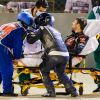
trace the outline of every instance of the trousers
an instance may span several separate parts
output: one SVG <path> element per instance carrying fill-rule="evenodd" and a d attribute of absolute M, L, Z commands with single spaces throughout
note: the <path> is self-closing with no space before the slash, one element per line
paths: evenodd
<path fill-rule="evenodd" d="M 13 92 L 12 89 L 12 83 L 13 69 L 12 55 L 7 48 L 6 48 L 2 45 L 0 43 L 0 84 L 3 80 L 3 93 L 12 93 Z"/>

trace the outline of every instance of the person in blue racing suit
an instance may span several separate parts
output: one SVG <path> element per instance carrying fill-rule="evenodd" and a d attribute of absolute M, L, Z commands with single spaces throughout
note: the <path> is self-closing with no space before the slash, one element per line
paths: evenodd
<path fill-rule="evenodd" d="M 33 24 L 33 19 L 32 15 L 26 12 L 23 12 L 18 14 L 17 19 L 18 21 L 17 22 L 13 22 L 5 24 L 1 26 L 0 27 L 0 84 L 3 80 L 3 93 L 0 93 L 0 96 L 17 96 L 18 94 L 13 93 L 12 84 L 13 68 L 13 60 L 14 60 L 18 59 L 22 57 L 23 49 L 22 50 L 23 42 L 23 41 L 26 36 L 27 32 L 27 28 Z"/>

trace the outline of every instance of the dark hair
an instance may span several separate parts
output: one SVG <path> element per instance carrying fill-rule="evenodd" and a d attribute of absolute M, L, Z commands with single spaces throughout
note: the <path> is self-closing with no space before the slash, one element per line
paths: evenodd
<path fill-rule="evenodd" d="M 39 8 L 42 6 L 44 8 L 48 8 L 49 7 L 48 4 L 47 0 L 38 0 L 35 5 L 38 9 Z"/>
<path fill-rule="evenodd" d="M 80 28 L 83 30 L 87 24 L 87 20 L 85 18 L 81 17 L 80 18 L 76 18 L 77 22 L 80 24 Z"/>

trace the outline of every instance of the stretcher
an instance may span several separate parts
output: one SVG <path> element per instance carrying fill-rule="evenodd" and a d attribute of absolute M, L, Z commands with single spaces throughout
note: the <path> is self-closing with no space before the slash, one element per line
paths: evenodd
<path fill-rule="evenodd" d="M 42 82 L 42 77 L 39 69 L 39 65 L 42 61 L 41 57 L 41 53 L 38 53 L 38 54 L 30 56 L 28 55 L 29 58 L 27 59 L 31 59 L 32 63 L 34 60 L 35 62 L 31 64 L 29 65 L 31 66 L 26 65 L 30 62 L 26 62 L 29 60 L 23 59 L 18 62 L 19 63 L 15 65 L 15 70 L 17 70 L 21 69 L 21 72 L 16 75 L 13 76 L 13 80 L 13 84 L 19 85 L 20 87 L 24 87 L 21 90 L 21 95 L 26 96 L 28 93 L 28 89 L 32 87 L 43 88 L 44 88 L 44 86 Z M 91 68 L 86 68 L 85 64 L 85 60 L 84 58 L 83 63 L 82 65 L 84 66 L 78 67 L 71 67 L 71 64 L 69 67 L 69 63 L 67 66 L 66 64 L 66 68 L 65 73 L 67 74 L 71 74 L 70 77 L 73 82 L 74 86 L 78 86 L 79 94 L 82 95 L 83 95 L 83 90 L 84 86 L 82 82 L 75 82 L 72 78 L 72 74 L 75 73 L 82 72 L 80 73 L 86 74 L 90 74 L 93 78 L 95 81 L 95 83 L 100 83 L 100 81 L 98 77 L 99 74 L 100 76 L 100 71 L 99 69 Z M 52 80 L 53 81 L 54 81 L 55 88 L 64 88 L 62 84 L 58 81 L 56 74 L 52 71 L 51 70 L 50 76 Z M 30 79 L 26 80 L 23 82 L 14 81 L 17 78 L 22 74 L 23 74 L 23 73 L 27 75 L 27 74 L 31 74 L 32 77 Z M 63 94 L 67 94 L 65 93 L 60 93 Z M 32 60 L 33 57 L 33 61 Z"/>

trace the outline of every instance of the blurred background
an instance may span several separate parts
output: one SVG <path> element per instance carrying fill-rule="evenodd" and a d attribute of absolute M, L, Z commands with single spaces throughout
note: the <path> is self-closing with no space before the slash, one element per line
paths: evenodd
<path fill-rule="evenodd" d="M 22 9 L 27 9 L 33 7 L 36 1 L 37 0 L 0 0 L 0 9 L 3 9 L 0 11 L 11 12 L 18 12 Z M 49 4 L 49 8 L 48 11 L 51 12 L 63 12 L 64 10 L 65 5 L 66 1 L 67 0 L 47 0 Z"/>

